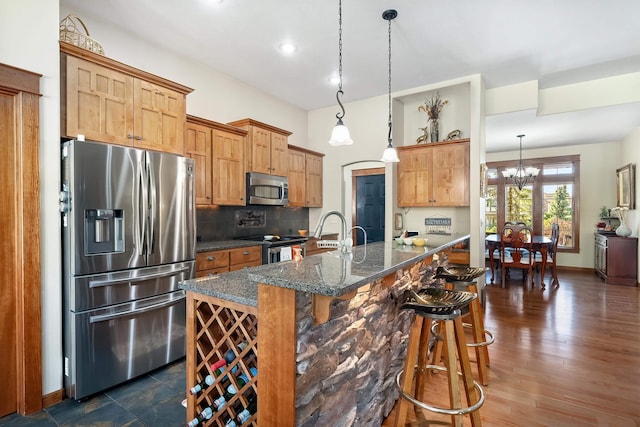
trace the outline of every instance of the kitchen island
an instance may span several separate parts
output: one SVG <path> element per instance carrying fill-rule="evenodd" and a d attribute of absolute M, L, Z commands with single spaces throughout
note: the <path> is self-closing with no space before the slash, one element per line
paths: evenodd
<path fill-rule="evenodd" d="M 212 364 L 227 356 L 226 372 L 232 371 L 234 375 L 213 374 L 215 381 L 198 394 L 188 396 L 187 415 L 189 420 L 208 407 L 213 407 L 211 419 L 206 425 L 222 425 L 257 398 L 259 411 L 249 416 L 247 425 L 273 426 L 316 425 L 380 425 L 392 408 L 398 396 L 394 381 L 395 376 L 402 368 L 412 313 L 399 310 L 399 302 L 404 290 L 433 284 L 436 267 L 446 261 L 446 253 L 457 243 L 469 238 L 468 234 L 429 236 L 426 247 L 407 246 L 381 242 L 352 248 L 352 252 L 347 254 L 336 251 L 306 257 L 300 261 L 291 261 L 245 269 L 216 276 L 185 281 L 181 285 L 187 292 L 187 383 L 189 387 L 205 380 L 206 376 L 213 373 Z M 216 399 L 226 393 L 225 403 L 216 408 Z M 250 372 L 257 367 L 259 375 Z"/>

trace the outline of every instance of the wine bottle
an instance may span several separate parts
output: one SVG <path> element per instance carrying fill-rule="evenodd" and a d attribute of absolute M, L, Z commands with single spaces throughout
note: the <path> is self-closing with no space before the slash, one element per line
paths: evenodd
<path fill-rule="evenodd" d="M 220 409 L 224 404 L 236 395 L 237 391 L 236 387 L 231 383 L 227 388 L 225 393 L 221 396 L 214 400 L 213 404 L 216 408 Z M 241 374 L 237 379 L 238 387 L 241 388 L 249 382 L 249 378 L 245 374 Z M 249 369 L 253 377 L 254 376 L 257 375 L 257 369 L 253 367 Z"/>
<path fill-rule="evenodd" d="M 237 427 L 237 425 L 233 418 L 228 418 L 225 422 L 224 426 L 227 427 Z"/>
<path fill-rule="evenodd" d="M 233 349 L 229 349 L 225 354 L 224 359 L 226 360 L 227 364 L 231 364 L 235 359 L 236 358 L 236 354 L 234 350 Z M 239 352 L 241 352 L 246 348 L 248 344 L 246 342 L 242 342 L 238 344 L 238 348 Z"/>
<path fill-rule="evenodd" d="M 214 373 L 215 377 L 219 376 L 225 368 L 226 365 L 230 364 L 234 361 L 236 357 L 236 353 L 233 349 L 229 349 L 225 354 L 223 358 L 217 361 L 211 365 L 211 369 Z M 246 342 L 242 342 L 238 344 L 238 348 L 241 352 L 246 348 L 248 344 Z M 236 372 L 232 369 L 232 373 Z"/>
<path fill-rule="evenodd" d="M 202 421 L 210 419 L 212 417 L 214 410 L 210 407 L 206 407 L 198 416 L 187 423 L 187 427 L 194 427 L 200 424 Z"/>
<path fill-rule="evenodd" d="M 201 391 L 214 383 L 214 379 L 212 375 L 207 375 L 204 380 L 196 385 L 190 389 L 190 394 L 193 395 L 197 394 Z"/>
<path fill-rule="evenodd" d="M 249 401 L 248 406 L 238 413 L 236 417 L 236 421 L 241 424 L 243 424 L 249 420 L 252 415 L 256 412 L 257 408 L 257 396 L 254 395 Z"/>

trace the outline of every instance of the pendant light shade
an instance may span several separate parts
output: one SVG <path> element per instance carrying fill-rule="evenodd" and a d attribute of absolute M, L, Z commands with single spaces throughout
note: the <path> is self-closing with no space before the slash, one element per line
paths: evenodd
<path fill-rule="evenodd" d="M 353 141 L 350 136 L 349 130 L 344 124 L 342 120 L 345 114 L 345 110 L 340 98 L 343 94 L 342 87 L 342 13 L 341 0 L 339 0 L 339 87 L 336 96 L 337 101 L 341 109 L 341 114 L 340 112 L 336 114 L 337 122 L 332 132 L 329 144 L 333 146 L 352 145 Z"/>
<path fill-rule="evenodd" d="M 349 131 L 347 127 L 342 122 L 341 118 L 338 118 L 338 121 L 333 129 L 329 143 L 330 145 L 334 146 L 349 145 L 353 144 L 353 140 L 351 139 Z"/>
<path fill-rule="evenodd" d="M 391 163 L 400 162 L 396 151 L 392 144 L 392 126 L 391 103 L 391 21 L 397 17 L 397 11 L 392 9 L 383 12 L 382 17 L 388 21 L 388 131 L 387 146 L 382 155 L 381 161 L 387 163 Z"/>

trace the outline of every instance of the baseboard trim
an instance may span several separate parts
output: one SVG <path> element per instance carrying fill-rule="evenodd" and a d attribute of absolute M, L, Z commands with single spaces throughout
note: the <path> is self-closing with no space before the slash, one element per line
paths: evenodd
<path fill-rule="evenodd" d="M 43 408 L 46 408 L 60 402 L 64 399 L 64 389 L 61 389 L 47 394 L 42 397 L 42 404 Z"/>

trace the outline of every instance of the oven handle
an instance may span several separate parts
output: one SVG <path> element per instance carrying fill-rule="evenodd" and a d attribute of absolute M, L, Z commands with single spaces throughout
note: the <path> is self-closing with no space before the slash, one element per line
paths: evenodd
<path fill-rule="evenodd" d="M 190 267 L 182 267 L 184 268 L 173 269 L 169 271 L 164 271 L 159 273 L 155 273 L 137 276 L 133 277 L 129 276 L 117 279 L 105 280 L 89 280 L 89 288 L 94 288 L 113 285 L 125 283 L 130 282 L 135 282 L 153 279 L 173 276 L 183 272 L 188 272 Z"/>
<path fill-rule="evenodd" d="M 96 323 L 110 320 L 118 318 L 127 317 L 155 310 L 169 306 L 174 305 L 182 300 L 186 299 L 186 295 L 182 295 L 181 297 L 177 298 L 171 298 L 170 300 L 160 303 L 141 308 L 118 313 L 90 316 L 89 321 L 91 323 Z"/>

